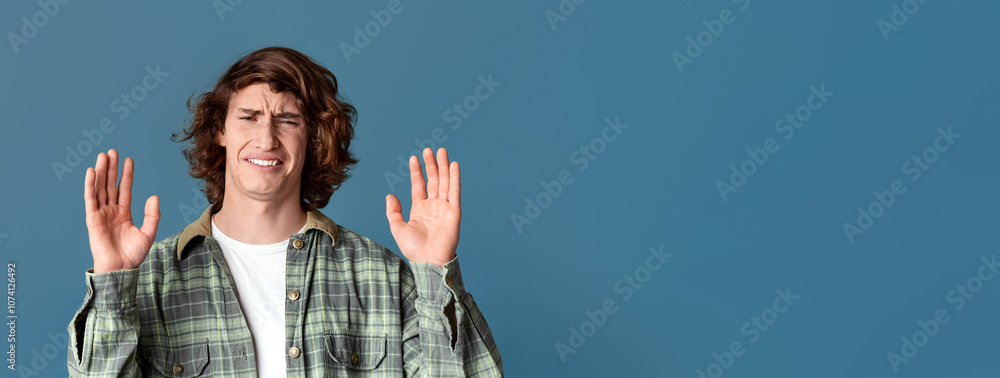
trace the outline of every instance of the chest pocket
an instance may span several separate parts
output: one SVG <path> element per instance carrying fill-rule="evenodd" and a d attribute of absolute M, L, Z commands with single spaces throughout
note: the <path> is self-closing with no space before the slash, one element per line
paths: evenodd
<path fill-rule="evenodd" d="M 211 376 L 211 369 L 206 368 L 209 362 L 208 345 L 208 339 L 197 343 L 173 347 L 164 347 L 156 346 L 143 348 L 142 352 L 145 360 L 153 369 L 152 373 L 165 377 L 188 377 Z M 146 367 L 143 371 L 150 371 Z"/>
<path fill-rule="evenodd" d="M 367 335 L 348 333 L 326 334 L 325 339 L 328 356 L 338 365 L 354 370 L 375 370 L 385 357 L 386 349 L 386 335 Z"/>

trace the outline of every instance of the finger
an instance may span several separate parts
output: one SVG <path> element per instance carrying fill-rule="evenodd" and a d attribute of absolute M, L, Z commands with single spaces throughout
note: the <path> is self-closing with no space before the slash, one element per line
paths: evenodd
<path fill-rule="evenodd" d="M 88 213 L 97 211 L 98 209 L 95 187 L 95 172 L 93 168 L 88 167 L 85 176 L 84 192 L 85 208 Z"/>
<path fill-rule="evenodd" d="M 121 180 L 119 187 L 119 199 L 118 203 L 126 208 L 130 209 L 131 201 L 131 194 L 133 179 L 134 164 L 131 158 L 126 158 L 124 162 Z"/>
<path fill-rule="evenodd" d="M 449 186 L 448 201 L 460 206 L 461 199 L 460 190 L 460 169 L 458 161 L 453 161 L 450 165 L 450 181 Z"/>
<path fill-rule="evenodd" d="M 422 172 L 419 163 L 419 159 L 415 156 L 410 156 L 409 164 L 411 183 L 411 202 L 414 202 L 426 199 L 426 186 Z"/>
<path fill-rule="evenodd" d="M 159 219 L 160 219 L 160 213 L 158 203 L 158 196 L 154 195 L 149 198 L 146 202 L 144 212 L 144 217 L 142 226 L 140 230 L 151 240 L 155 240 L 156 233 Z"/>
<path fill-rule="evenodd" d="M 449 191 L 449 164 L 447 152 L 444 148 L 438 148 L 437 169 L 439 176 L 439 180 L 438 197 L 447 200 Z"/>
<path fill-rule="evenodd" d="M 116 150 L 112 149 L 108 153 L 109 161 L 108 165 L 109 169 L 106 189 L 108 194 L 108 203 L 113 205 L 117 203 L 118 197 L 118 190 L 117 186 L 118 174 L 118 154 Z"/>
<path fill-rule="evenodd" d="M 97 203 L 99 207 L 104 206 L 107 202 L 106 184 L 107 162 L 107 155 L 103 152 L 98 154 L 95 166 L 96 176 L 96 183 L 95 185 L 97 197 Z"/>
<path fill-rule="evenodd" d="M 438 198 L 438 172 L 437 167 L 433 153 L 430 148 L 425 148 L 423 152 L 424 162 L 427 174 L 427 198 Z"/>
<path fill-rule="evenodd" d="M 401 210 L 401 205 L 398 199 L 394 195 L 390 194 L 386 196 L 386 214 L 391 230 L 397 229 L 399 227 L 405 225 L 405 222 Z"/>

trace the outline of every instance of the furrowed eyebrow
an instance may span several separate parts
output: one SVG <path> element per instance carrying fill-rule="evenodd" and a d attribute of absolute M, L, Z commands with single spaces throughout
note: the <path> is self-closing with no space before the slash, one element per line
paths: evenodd
<path fill-rule="evenodd" d="M 282 112 L 284 113 L 279 113 L 274 115 L 275 118 L 296 119 L 300 119 L 303 118 L 300 114 L 296 113 L 288 112 Z"/>
<path fill-rule="evenodd" d="M 248 115 L 254 116 L 262 114 L 263 112 L 259 110 L 249 109 L 243 108 L 239 108 L 236 110 L 242 112 Z"/>
<path fill-rule="evenodd" d="M 291 119 L 300 119 L 304 117 L 300 114 L 292 112 L 282 112 L 274 115 L 274 118 Z M 254 109 L 238 108 L 237 111 L 241 112 L 247 115 L 254 116 L 263 114 L 263 111 Z"/>

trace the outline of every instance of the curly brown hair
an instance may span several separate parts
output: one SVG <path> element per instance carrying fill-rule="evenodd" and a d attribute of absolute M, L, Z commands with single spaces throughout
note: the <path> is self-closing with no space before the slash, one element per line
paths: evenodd
<path fill-rule="evenodd" d="M 292 92 L 304 114 L 309 134 L 300 192 L 300 202 L 303 210 L 308 211 L 325 207 L 333 193 L 350 177 L 348 170 L 358 162 L 349 150 L 357 117 L 356 109 L 339 95 L 337 79 L 331 72 L 303 53 L 286 47 L 267 47 L 250 53 L 236 62 L 221 76 L 213 89 L 198 96 L 196 103 L 192 104 L 193 94 L 187 101 L 187 107 L 194 117 L 181 133 L 175 133 L 172 138 L 176 142 L 192 141 L 182 153 L 190 165 L 189 175 L 205 182 L 204 193 L 211 204 L 213 213 L 221 210 L 225 189 L 225 148 L 217 144 L 216 136 L 223 132 L 230 99 L 238 91 L 251 84 L 266 82 L 275 93 Z"/>

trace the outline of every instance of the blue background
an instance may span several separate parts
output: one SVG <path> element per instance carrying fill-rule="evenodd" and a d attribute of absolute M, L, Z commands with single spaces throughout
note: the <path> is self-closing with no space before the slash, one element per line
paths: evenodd
<path fill-rule="evenodd" d="M 727 377 L 996 377 L 1000 282 L 987 281 L 959 311 L 947 293 L 976 276 L 983 260 L 997 254 L 997 109 L 1000 59 L 1000 3 L 927 1 L 920 6 L 886 38 L 877 23 L 891 19 L 899 0 L 828 2 L 694 0 L 675 2 L 584 2 L 573 9 L 559 1 L 483 2 L 402 1 L 400 11 L 349 62 L 342 50 L 387 2 L 383 0 L 327 3 L 247 0 L 219 13 L 211 2 L 73 1 L 62 5 L 26 43 L 0 46 L 2 181 L 0 254 L 17 265 L 18 369 L 32 368 L 42 376 L 65 375 L 65 327 L 85 296 L 84 271 L 92 265 L 81 197 L 84 173 L 99 151 L 114 148 L 136 160 L 134 215 L 148 195 L 159 194 L 162 218 L 157 239 L 176 233 L 202 210 L 199 183 L 188 176 L 180 145 L 168 139 L 190 119 L 184 100 L 208 89 L 237 58 L 264 46 L 284 45 L 309 54 L 337 75 L 343 93 L 360 111 L 353 148 L 361 162 L 323 212 L 339 223 L 398 251 L 385 221 L 384 195 L 394 192 L 409 210 L 408 181 L 391 186 L 385 176 L 438 127 L 444 129 L 449 156 L 462 163 L 464 212 L 459 252 L 466 284 L 488 320 L 509 376 L 698 376 L 736 341 L 746 350 L 721 372 Z M 898 178 L 907 188 L 864 234 L 850 239 L 843 229 Z M 888 358 L 941 308 L 951 319 L 896 373 Z M 770 137 L 780 146 L 737 191 L 723 197 L 717 187 Z M 574 178 L 538 217 L 518 230 L 512 219 L 564 169 Z M 168 74 L 124 120 L 110 105 L 158 65 Z M 52 163 L 66 163 L 66 148 L 89 144 L 82 131 L 96 129 L 101 118 L 111 118 L 116 126 L 69 173 L 55 174 Z M 834 93 L 789 140 L 774 124 L 807 103 L 813 85 Z M 741 329 L 787 289 L 800 298 L 753 342 Z M 922 153 L 948 128 L 961 136 L 915 181 L 901 169 L 906 161 Z M 618 307 L 564 362 L 556 349 L 608 299 Z M 42 7 L 34 0 L 0 4 L 0 24 L 8 42 Z M 481 75 L 502 83 L 454 130 L 443 113 L 475 93 Z M 606 117 L 628 125 L 582 172 L 572 154 L 602 135 Z M 679 69 L 674 57 L 688 47 L 725 8 L 736 18 Z M 651 246 L 673 255 L 626 299 L 619 282 L 645 265 Z M 552 25 L 546 12 L 567 14 Z"/>

